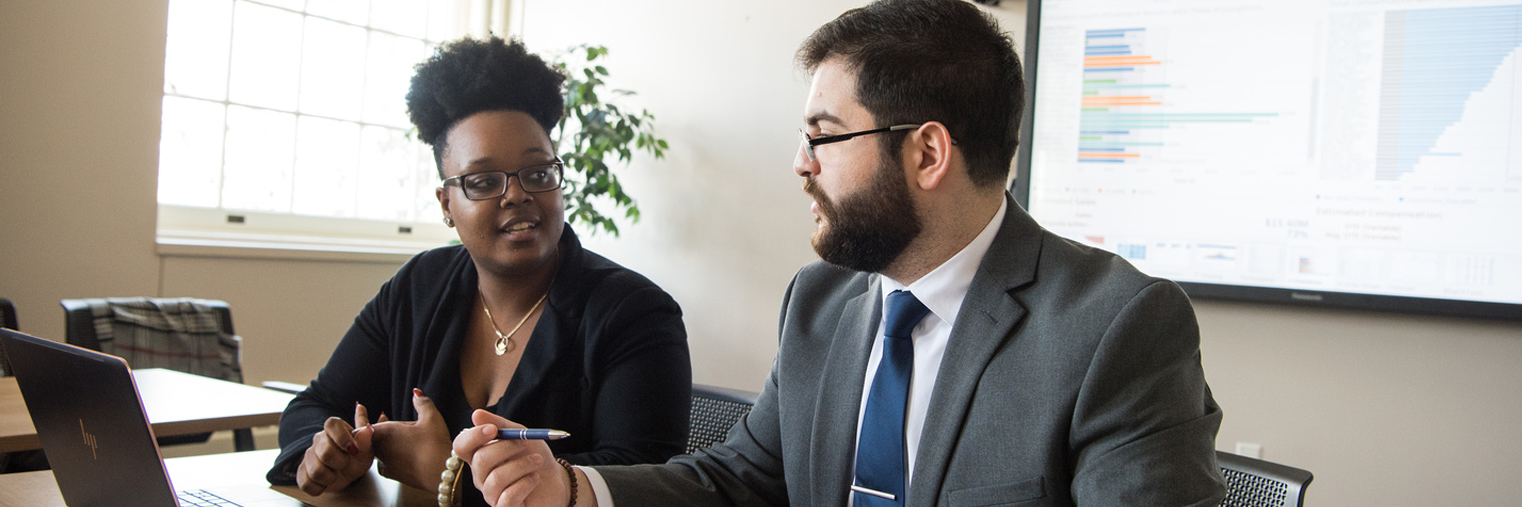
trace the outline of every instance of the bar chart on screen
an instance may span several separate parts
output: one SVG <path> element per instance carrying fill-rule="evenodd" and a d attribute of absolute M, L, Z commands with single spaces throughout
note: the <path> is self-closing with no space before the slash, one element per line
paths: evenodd
<path fill-rule="evenodd" d="M 1518 61 L 1522 47 L 1522 5 L 1387 11 L 1384 15 L 1383 65 L 1376 179 L 1384 182 L 1405 180 L 1499 182 L 1522 181 L 1522 76 Z"/>
<path fill-rule="evenodd" d="M 1086 30 L 1084 35 L 1083 74 L 1077 161 L 1084 163 L 1136 163 L 1163 156 L 1169 145 L 1192 144 L 1188 138 L 1191 128 L 1214 127 L 1236 128 L 1245 135 L 1280 115 L 1276 112 L 1236 112 L 1193 110 L 1180 106 L 1188 99 L 1179 96 L 1212 89 L 1183 86 L 1176 88 L 1170 79 L 1170 72 L 1176 77 L 1188 71 L 1175 71 L 1168 67 L 1192 63 L 1186 57 L 1166 62 L 1155 54 L 1166 44 L 1152 44 L 1155 39 L 1167 40 L 1167 35 L 1144 27 Z"/>
<path fill-rule="evenodd" d="M 1037 81 L 1037 108 L 1052 107 L 1036 117 L 1033 128 L 1042 139 L 1066 138 L 1063 143 L 1046 142 L 1032 148 L 1037 163 L 1107 171 L 1139 171 L 1177 176 L 1179 184 L 1208 184 L 1223 172 L 1281 177 L 1308 167 L 1314 130 L 1313 62 L 1300 57 L 1313 49 L 1314 37 L 1279 38 L 1284 26 L 1252 22 L 1264 13 L 1220 13 L 1187 8 L 1158 15 L 1129 15 L 1121 9 L 1109 20 L 1043 27 L 1061 35 L 1043 35 L 1040 50 L 1043 78 Z M 1292 11 L 1283 11 L 1270 16 L 1291 18 Z M 1308 25 L 1296 30 L 1308 34 L 1315 31 Z"/>

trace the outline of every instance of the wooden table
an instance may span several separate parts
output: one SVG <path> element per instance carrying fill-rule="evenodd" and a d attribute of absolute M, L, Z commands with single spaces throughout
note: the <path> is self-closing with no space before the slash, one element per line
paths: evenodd
<path fill-rule="evenodd" d="M 146 412 L 156 437 L 241 429 L 278 424 L 281 414 L 294 395 L 282 392 L 169 370 L 158 368 L 134 370 L 133 374 Z M 0 452 L 8 452 L 41 449 L 40 443 L 14 377 L 0 378 Z M 252 448 L 252 442 L 239 444 L 240 448 Z"/>
<path fill-rule="evenodd" d="M 307 496 L 294 486 L 270 486 L 263 477 L 278 454 L 278 450 L 255 451 L 165 459 L 165 464 L 176 489 L 226 488 L 230 487 L 267 488 L 300 500 L 316 507 L 433 507 L 437 505 L 436 492 L 416 489 L 380 476 L 373 466 L 369 475 L 342 491 L 315 497 Z M 0 506 L 66 507 L 50 470 L 0 475 Z"/>

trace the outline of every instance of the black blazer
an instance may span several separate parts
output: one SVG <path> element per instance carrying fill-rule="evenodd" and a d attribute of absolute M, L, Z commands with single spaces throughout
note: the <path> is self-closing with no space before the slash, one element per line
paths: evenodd
<path fill-rule="evenodd" d="M 568 225 L 559 244 L 564 256 L 538 322 L 506 394 L 487 410 L 527 426 L 563 429 L 574 437 L 548 443 L 553 452 L 575 464 L 626 464 L 661 462 L 684 451 L 690 408 L 691 367 L 680 308 L 670 296 L 648 279 L 582 247 Z M 458 361 L 477 293 L 477 274 L 468 252 L 461 245 L 426 251 L 409 260 L 364 308 L 310 387 L 294 399 L 283 414 L 280 427 L 281 452 L 267 478 L 274 484 L 293 484 L 295 467 L 329 416 L 352 420 L 355 401 L 364 404 L 373 418 L 384 412 L 393 420 L 416 420 L 410 390 L 416 386 L 433 399 L 453 434 L 471 426 Z M 480 501 L 479 494 L 466 494 L 465 498 Z"/>

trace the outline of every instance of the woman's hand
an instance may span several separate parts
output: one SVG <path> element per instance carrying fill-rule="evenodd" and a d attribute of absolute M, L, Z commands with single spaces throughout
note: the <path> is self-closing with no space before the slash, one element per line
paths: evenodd
<path fill-rule="evenodd" d="M 556 461 L 543 440 L 497 440 L 497 428 L 522 428 L 522 426 L 480 409 L 472 412 L 472 421 L 478 426 L 465 430 L 453 440 L 453 450 L 471 469 L 473 482 L 488 502 L 495 507 L 516 507 L 531 506 L 557 507 L 567 505 L 570 495 L 569 484 L 565 471 Z"/>
<path fill-rule="evenodd" d="M 325 422 L 323 431 L 313 435 L 313 445 L 308 448 L 297 471 L 297 484 L 303 492 L 313 496 L 318 496 L 326 492 L 341 490 L 365 474 L 368 470 L 374 457 L 371 448 L 373 428 L 369 423 L 366 408 L 356 402 L 354 425 L 334 416 Z"/>
<path fill-rule="evenodd" d="M 413 403 L 418 415 L 418 421 L 387 421 L 383 415 L 381 421 L 374 425 L 374 454 L 381 462 L 380 471 L 383 476 L 423 490 L 434 490 L 438 488 L 451 445 L 447 425 L 431 399 L 418 389 L 413 389 Z"/>

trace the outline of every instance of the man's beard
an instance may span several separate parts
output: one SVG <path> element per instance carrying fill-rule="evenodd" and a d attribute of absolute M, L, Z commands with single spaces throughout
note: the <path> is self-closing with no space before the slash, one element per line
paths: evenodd
<path fill-rule="evenodd" d="M 922 230 L 922 224 L 897 164 L 885 159 L 872 177 L 867 187 L 842 197 L 838 202 L 833 201 L 820 190 L 811 177 L 805 180 L 804 190 L 818 202 L 820 215 L 824 218 L 825 226 L 816 230 L 812 238 L 812 245 L 818 255 L 826 262 L 862 272 L 880 272 L 897 259 Z"/>

